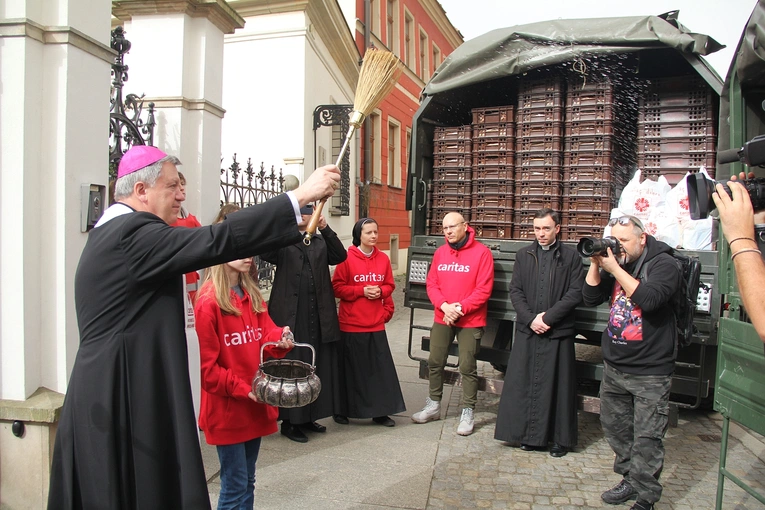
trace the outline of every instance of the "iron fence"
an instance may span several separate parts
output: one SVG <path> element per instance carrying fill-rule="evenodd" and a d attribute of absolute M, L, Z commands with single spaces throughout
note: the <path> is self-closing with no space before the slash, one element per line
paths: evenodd
<path fill-rule="evenodd" d="M 220 171 L 221 175 L 220 188 L 221 188 L 220 201 L 221 207 L 227 204 L 234 204 L 242 208 L 263 202 L 282 193 L 284 186 L 284 177 L 281 169 L 277 172 L 273 165 L 268 171 L 262 161 L 257 170 L 249 157 L 244 168 L 239 164 L 236 153 L 232 156 L 232 163 L 227 167 L 222 167 Z M 256 256 L 252 266 L 251 275 L 255 278 L 261 290 L 269 289 L 273 282 L 275 266 Z"/>

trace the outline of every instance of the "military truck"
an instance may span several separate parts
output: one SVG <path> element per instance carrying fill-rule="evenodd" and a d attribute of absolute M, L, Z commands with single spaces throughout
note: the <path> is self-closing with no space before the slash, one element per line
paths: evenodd
<path fill-rule="evenodd" d="M 516 315 L 508 294 L 516 251 L 533 240 L 529 213 L 522 208 L 538 203 L 533 199 L 557 194 L 565 227 L 574 217 L 579 227 L 568 231 L 562 241 L 575 244 L 578 236 L 602 233 L 611 206 L 615 205 L 620 187 L 636 168 L 659 162 L 653 173 L 679 169 L 670 159 L 669 168 L 636 145 L 645 138 L 646 118 L 638 109 L 647 105 L 652 84 L 694 80 L 705 101 L 706 128 L 718 134 L 719 102 L 724 82 L 702 57 L 722 47 L 710 37 L 690 32 L 677 22 L 677 11 L 658 16 L 550 21 L 496 30 L 464 43 L 448 56 L 424 89 L 420 107 L 414 116 L 409 161 L 407 208 L 412 211 L 412 241 L 409 249 L 405 303 L 410 309 L 409 357 L 420 362 L 420 378 L 427 378 L 428 329 L 432 323 L 432 305 L 427 297 L 425 281 L 434 251 L 445 242 L 437 227 L 446 210 L 460 210 L 478 227 L 476 237 L 490 248 L 495 260 L 495 282 L 489 305 L 489 320 L 479 355 L 482 365 L 479 389 L 499 394 L 512 345 Z M 718 287 L 718 250 L 687 251 L 701 260 L 704 289 L 700 292 L 695 323 L 698 330 L 690 345 L 679 350 L 672 388 L 672 408 L 711 405 L 714 388 L 718 322 L 723 302 Z M 475 174 L 464 173 L 464 182 L 450 188 L 438 180 L 444 176 L 460 178 L 451 168 L 481 167 L 488 160 L 459 139 L 483 113 L 501 121 L 504 112 L 507 122 L 503 128 L 515 130 L 516 146 L 502 155 L 515 170 L 504 186 L 495 187 L 494 200 L 506 209 L 472 207 L 465 199 L 475 192 L 469 188 Z M 593 185 L 608 181 L 611 194 L 601 201 L 595 193 L 584 202 L 599 212 L 582 211 L 572 200 L 570 186 L 578 174 L 570 136 L 565 123 L 581 113 L 602 121 L 584 125 L 595 134 L 609 134 L 608 145 L 610 159 L 597 168 L 613 174 L 594 176 Z M 599 413 L 598 390 L 603 368 L 599 340 L 609 318 L 606 304 L 596 308 L 577 308 L 577 371 L 580 409 Z M 526 125 L 543 151 L 522 153 L 521 107 L 538 99 L 544 100 L 546 123 Z M 507 198 L 528 184 L 524 164 L 559 165 L 559 178 L 544 182 L 537 197 L 517 193 L 512 207 Z M 616 85 L 601 95 L 614 111 L 604 111 L 597 95 L 583 98 L 579 91 L 603 80 Z M 714 173 L 715 136 L 706 136 L 703 160 Z M 528 83 L 544 83 L 554 76 L 561 77 L 561 89 L 536 89 Z M 590 109 L 577 110 L 569 101 L 572 94 L 583 101 L 594 99 Z M 654 136 L 662 153 L 665 128 L 679 127 L 671 123 L 661 125 Z M 447 148 L 464 151 L 464 155 L 439 153 L 447 136 L 455 136 Z M 455 364 L 448 364 L 446 382 L 459 382 Z M 683 132 L 682 142 L 687 154 L 693 133 Z M 696 96 L 680 94 L 686 107 Z M 682 130 L 693 124 L 693 118 L 683 118 Z M 693 170 L 692 164 L 681 160 L 680 169 Z M 527 91 L 542 90 L 530 100 Z M 619 149 L 624 155 L 617 161 L 613 156 Z M 678 97 L 670 93 L 666 105 Z M 565 131 L 554 131 L 558 121 Z M 532 132 L 552 126 L 553 131 Z M 450 354 L 458 354 L 454 343 Z M 614 126 L 622 120 L 621 130 Z"/>

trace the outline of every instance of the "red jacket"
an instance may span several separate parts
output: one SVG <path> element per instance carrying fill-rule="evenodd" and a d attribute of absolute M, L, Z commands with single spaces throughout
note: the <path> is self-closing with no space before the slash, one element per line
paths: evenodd
<path fill-rule="evenodd" d="M 186 273 L 185 276 L 186 289 L 188 292 L 191 303 L 194 303 L 199 284 L 200 276 L 198 272 L 194 271 L 195 272 Z M 184 218 L 178 218 L 176 222 L 170 225 L 174 227 L 185 227 L 192 228 L 201 227 L 200 223 L 195 216 L 189 214 Z"/>
<path fill-rule="evenodd" d="M 432 264 L 427 275 L 427 290 L 428 296 L 435 308 L 434 322 L 445 325 L 444 315 L 440 307 L 444 302 L 451 303 L 459 302 L 465 315 L 458 320 L 456 327 L 482 327 L 486 325 L 489 298 L 493 289 L 494 267 L 492 254 L 486 246 L 475 240 L 475 231 L 469 226 L 467 230 L 469 237 L 467 243 L 460 250 L 454 250 L 447 243 L 439 247 L 434 254 Z"/>
<path fill-rule="evenodd" d="M 231 298 L 236 307 L 243 312 L 241 316 L 223 314 L 215 299 L 214 288 L 211 281 L 207 281 L 200 290 L 195 307 L 196 329 L 199 338 L 201 365 L 201 400 L 199 426 L 204 431 L 207 442 L 213 445 L 226 445 L 239 443 L 270 434 L 277 430 L 278 408 L 256 402 L 247 397 L 251 390 L 252 381 L 260 365 L 260 351 L 262 343 L 279 341 L 283 330 L 274 324 L 267 311 L 255 314 L 252 310 L 249 294 L 240 299 L 232 290 Z M 270 346 L 265 349 L 264 358 L 283 357 L 287 351 Z"/>
<path fill-rule="evenodd" d="M 340 299 L 338 318 L 341 332 L 365 332 L 380 331 L 385 329 L 385 324 L 392 314 L 391 306 L 393 302 L 390 296 L 395 288 L 390 261 L 387 255 L 375 248 L 369 257 L 365 256 L 357 246 L 351 246 L 348 250 L 348 258 L 343 262 L 336 266 L 332 281 L 335 296 Z M 376 285 L 381 288 L 382 295 L 380 299 L 372 300 L 364 297 L 364 286 Z"/>

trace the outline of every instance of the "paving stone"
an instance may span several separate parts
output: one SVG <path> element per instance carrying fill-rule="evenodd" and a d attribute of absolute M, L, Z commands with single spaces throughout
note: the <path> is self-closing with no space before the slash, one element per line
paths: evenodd
<path fill-rule="evenodd" d="M 591 509 L 628 510 L 629 505 L 610 506 L 602 502 L 600 494 L 617 484 L 621 477 L 613 472 L 614 455 L 603 435 L 598 415 L 578 414 L 579 445 L 565 457 L 553 458 L 546 452 L 527 452 L 493 439 L 499 396 L 479 392 L 475 413 L 476 427 L 472 436 L 457 436 L 456 430 L 461 410 L 462 386 L 445 386 L 443 420 L 421 425 L 412 423 L 408 416 L 420 409 L 427 394 L 427 381 L 407 379 L 402 385 L 408 408 L 393 429 L 365 428 L 359 423 L 339 427 L 330 419 L 321 420 L 330 428 L 325 436 L 313 436 L 307 445 L 298 445 L 277 434 L 264 439 L 259 461 L 255 508 L 272 510 L 300 508 L 331 509 L 420 509 L 461 510 L 472 508 L 527 510 L 572 510 Z M 714 508 L 717 489 L 717 468 L 720 458 L 721 416 L 716 412 L 680 410 L 678 427 L 669 429 L 664 440 L 666 458 L 661 480 L 665 490 L 656 510 L 705 510 Z M 726 467 L 761 493 L 765 493 L 765 437 L 731 423 Z M 418 363 L 407 358 L 409 310 L 403 306 L 403 294 L 396 290 L 396 314 L 386 330 L 399 371 L 417 374 Z M 765 506 L 729 480 L 725 482 L 723 510 L 763 510 Z M 213 508 L 220 490 L 216 450 L 202 443 Z M 352 478 L 359 480 L 355 491 L 341 473 L 325 473 L 310 466 L 328 466 L 340 459 L 339 467 L 353 465 Z M 290 471 L 292 484 L 285 484 L 280 476 L 289 462 L 307 467 L 305 474 L 297 469 Z M 498 375 L 488 363 L 478 363 L 480 373 Z M 388 486 L 369 484 L 383 479 L 392 481 Z M 306 473 L 310 474 L 310 489 L 304 488 Z M 406 286 L 399 277 L 397 289 Z M 404 491 L 412 497 L 402 498 Z"/>

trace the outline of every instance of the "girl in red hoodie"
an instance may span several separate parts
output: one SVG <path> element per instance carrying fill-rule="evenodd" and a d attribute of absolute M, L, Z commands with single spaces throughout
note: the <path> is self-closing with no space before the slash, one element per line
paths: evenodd
<path fill-rule="evenodd" d="M 378 237 L 378 225 L 373 219 L 363 218 L 356 223 L 353 229 L 353 245 L 348 250 L 348 258 L 336 267 L 333 278 L 334 295 L 340 299 L 338 318 L 341 332 L 341 394 L 343 398 L 340 408 L 345 410 L 345 414 L 334 416 L 335 421 L 342 424 L 348 424 L 348 417 L 359 418 L 372 418 L 375 423 L 391 427 L 396 424 L 388 415 L 405 411 L 405 406 L 397 374 L 390 350 L 385 330 L 385 324 L 393 316 L 393 301 L 391 295 L 395 287 L 389 258 L 375 247 Z"/>
<path fill-rule="evenodd" d="M 255 467 L 262 437 L 277 431 L 278 409 L 257 401 L 251 390 L 251 383 L 261 361 L 260 357 L 261 345 L 266 342 L 278 342 L 265 349 L 264 356 L 282 357 L 293 347 L 292 336 L 289 327 L 279 328 L 272 322 L 254 279 L 249 274 L 252 258 L 246 258 L 211 267 L 197 297 L 195 308 L 196 324 L 200 347 L 202 389 L 199 423 L 208 444 L 216 445 L 220 463 L 221 488 L 218 509 L 238 508 L 253 508 L 254 495 Z"/>

